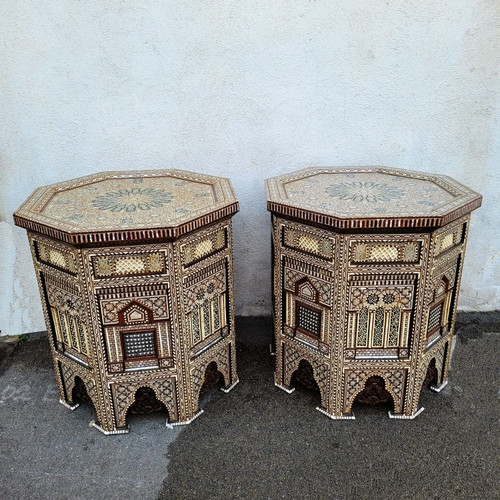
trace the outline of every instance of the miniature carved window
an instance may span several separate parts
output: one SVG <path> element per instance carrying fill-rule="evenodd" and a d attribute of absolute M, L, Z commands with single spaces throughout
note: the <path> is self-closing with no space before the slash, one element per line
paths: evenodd
<path fill-rule="evenodd" d="M 191 315 L 191 322 L 192 344 L 195 345 L 210 336 L 221 328 L 221 321 L 220 300 L 219 296 L 215 296 L 211 299 L 205 299 L 200 306 L 195 306 Z"/>
<path fill-rule="evenodd" d="M 428 339 L 438 332 L 441 333 L 448 327 L 449 321 L 451 296 L 450 281 L 444 276 L 437 284 L 434 291 L 434 302 L 429 311 L 427 330 L 427 337 Z"/>
<path fill-rule="evenodd" d="M 296 328 L 303 333 L 319 339 L 321 335 L 321 311 L 296 301 Z"/>
<path fill-rule="evenodd" d="M 142 331 L 138 332 L 122 332 L 124 355 L 126 361 L 142 359 L 149 359 L 157 357 L 155 331 Z"/>
<path fill-rule="evenodd" d="M 60 308 L 50 306 L 50 311 L 58 343 L 64 344 L 68 348 L 70 348 L 85 355 L 88 355 L 87 339 L 87 333 L 86 328 L 78 316 Z"/>
<path fill-rule="evenodd" d="M 353 308 L 348 314 L 347 344 L 350 348 L 369 349 L 390 349 L 407 347 L 410 323 L 412 299 L 412 288 L 408 286 L 390 287 L 384 290 L 357 288 L 351 289 L 350 303 Z"/>
<path fill-rule="evenodd" d="M 428 329 L 427 331 L 429 336 L 439 329 L 441 325 L 441 320 L 443 309 L 443 304 L 442 302 L 431 308 L 429 312 Z"/>

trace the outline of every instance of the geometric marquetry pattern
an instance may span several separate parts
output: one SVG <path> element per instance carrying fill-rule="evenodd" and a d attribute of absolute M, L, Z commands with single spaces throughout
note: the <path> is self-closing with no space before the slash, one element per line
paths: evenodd
<path fill-rule="evenodd" d="M 225 271 L 222 271 L 202 281 L 197 283 L 191 287 L 185 289 L 185 300 L 186 310 L 188 311 L 196 305 L 201 306 L 207 299 L 209 300 L 216 296 L 225 292 L 226 288 L 226 284 Z"/>
<path fill-rule="evenodd" d="M 400 312 L 399 308 L 393 307 L 391 311 L 389 330 L 388 337 L 388 346 L 398 346 L 398 340 L 400 328 Z"/>
<path fill-rule="evenodd" d="M 427 331 L 429 333 L 437 328 L 441 325 L 441 317 L 443 308 L 443 304 L 442 302 L 433 307 L 429 312 L 429 317 Z"/>
<path fill-rule="evenodd" d="M 317 311 L 298 303 L 297 306 L 297 322 L 296 326 L 301 329 L 319 338 L 321 334 L 321 312 Z"/>
<path fill-rule="evenodd" d="M 124 255 L 118 254 L 95 256 L 91 258 L 95 278 L 103 278 L 138 275 L 143 274 L 153 274 L 165 272 L 165 256 L 163 252 L 144 252 Z"/>
<path fill-rule="evenodd" d="M 349 301 L 348 343 L 350 347 L 405 347 L 407 343 L 409 320 L 413 304 L 414 287 L 406 285 L 390 285 L 364 286 L 350 286 Z M 357 330 L 355 327 L 356 321 L 357 316 Z"/>
<path fill-rule="evenodd" d="M 152 357 L 156 357 L 155 335 L 153 331 L 147 331 L 145 332 L 128 332 L 123 334 L 123 340 L 126 359 Z"/>
<path fill-rule="evenodd" d="M 198 239 L 187 244 L 181 246 L 181 255 L 184 266 L 188 266 L 223 249 L 226 247 L 226 228 L 223 227 L 218 230 L 205 235 Z"/>
<path fill-rule="evenodd" d="M 83 311 L 83 304 L 80 296 L 70 292 L 68 289 L 63 289 L 51 284 L 47 279 L 47 287 L 48 301 L 50 305 L 62 311 L 65 311 L 73 315 L 78 316 L 82 315 Z"/>
<path fill-rule="evenodd" d="M 126 324 L 124 325 L 135 324 L 141 324 L 148 323 L 152 318 L 149 309 L 134 301 L 126 307 L 122 309 L 119 313 L 120 324 Z"/>
<path fill-rule="evenodd" d="M 329 260 L 333 258 L 334 243 L 333 239 L 319 236 L 308 231 L 303 231 L 286 227 L 284 229 L 283 238 L 285 246 L 303 252 L 311 254 Z"/>
<path fill-rule="evenodd" d="M 103 319 L 103 324 L 110 325 L 119 323 L 119 312 L 130 303 L 131 299 L 103 299 L 100 301 L 101 311 Z M 137 301 L 145 306 L 153 312 L 155 320 L 163 320 L 168 319 L 168 299 L 166 295 L 161 295 L 157 296 L 151 296 L 147 297 L 137 296 Z"/>
<path fill-rule="evenodd" d="M 394 242 L 386 243 L 362 241 L 364 242 L 353 242 L 351 245 L 350 256 L 350 260 L 355 263 L 367 263 L 371 262 L 380 264 L 383 263 L 394 263 L 398 262 L 407 263 L 414 263 L 418 262 L 420 254 L 420 242 Z"/>
<path fill-rule="evenodd" d="M 316 302 L 318 301 L 318 293 L 314 287 L 306 278 L 300 281 L 302 282 L 296 284 L 297 295 L 311 301 Z"/>
<path fill-rule="evenodd" d="M 397 306 L 403 309 L 411 309 L 412 305 L 414 289 L 412 286 L 386 285 L 388 286 L 368 287 L 366 286 L 350 287 L 349 310 L 358 310 L 363 307 L 371 309 L 375 309 L 379 307 L 390 308 Z"/>

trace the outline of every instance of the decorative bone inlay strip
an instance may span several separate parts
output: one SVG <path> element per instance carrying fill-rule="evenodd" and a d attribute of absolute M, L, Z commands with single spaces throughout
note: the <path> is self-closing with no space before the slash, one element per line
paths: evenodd
<path fill-rule="evenodd" d="M 108 255 L 92 256 L 92 262 L 95 278 L 104 278 L 136 275 L 145 274 L 153 274 L 164 273 L 166 269 L 165 262 L 165 257 L 164 252 L 147 252 L 128 255 L 116 254 Z"/>
<path fill-rule="evenodd" d="M 60 245 L 54 245 L 39 241 L 35 241 L 36 253 L 39 261 L 41 262 L 73 274 L 77 273 L 75 257 L 74 253 L 65 249 Z"/>
<path fill-rule="evenodd" d="M 450 231 L 437 236 L 436 240 L 435 249 L 435 256 L 439 255 L 449 249 L 460 244 L 463 240 L 464 228 L 464 224 L 459 224 L 454 228 Z"/>
<path fill-rule="evenodd" d="M 350 260 L 354 263 L 364 263 L 373 262 L 378 264 L 383 263 L 394 263 L 398 262 L 405 263 L 417 263 L 420 258 L 420 253 L 421 243 L 417 241 L 407 242 L 388 242 L 386 243 L 378 241 L 366 241 L 360 242 L 351 242 Z"/>
<path fill-rule="evenodd" d="M 309 231 L 302 231 L 295 228 L 283 227 L 283 241 L 285 246 L 297 250 L 311 254 L 329 260 L 333 258 L 334 241 L 332 238 L 328 238 L 316 235 Z"/>
<path fill-rule="evenodd" d="M 222 227 L 216 231 L 207 234 L 200 238 L 181 246 L 181 253 L 183 265 L 188 266 L 216 252 L 226 248 L 227 244 L 226 228 Z"/>

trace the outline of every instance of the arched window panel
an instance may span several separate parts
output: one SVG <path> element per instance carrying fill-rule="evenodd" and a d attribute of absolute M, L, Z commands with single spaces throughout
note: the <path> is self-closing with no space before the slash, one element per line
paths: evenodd
<path fill-rule="evenodd" d="M 383 347 L 383 343 L 384 337 L 383 339 L 384 329 L 384 308 L 379 307 L 375 310 L 374 319 L 374 323 L 372 343 L 372 347 Z"/>
<path fill-rule="evenodd" d="M 212 331 L 214 332 L 220 329 L 220 323 L 219 302 L 219 297 L 215 296 L 211 301 L 212 324 Z"/>
<path fill-rule="evenodd" d="M 374 309 L 365 306 L 361 308 L 358 314 L 350 313 L 348 321 L 348 346 L 358 348 L 388 348 L 407 347 L 409 332 L 411 311 L 403 310 L 398 306 L 388 307 L 379 306 Z M 355 326 L 357 322 L 357 329 Z"/>
<path fill-rule="evenodd" d="M 395 307 L 391 309 L 390 314 L 389 329 L 388 334 L 387 345 L 390 347 L 395 347 L 399 346 L 400 321 L 401 313 L 400 308 Z"/>
<path fill-rule="evenodd" d="M 211 298 L 206 298 L 201 305 L 195 305 L 190 315 L 191 337 L 193 347 L 219 331 L 227 325 L 226 310 L 226 293 L 219 295 L 215 295 Z"/>
<path fill-rule="evenodd" d="M 357 338 L 356 345 L 358 347 L 368 347 L 368 307 L 364 307 L 359 311 L 358 326 Z"/>
<path fill-rule="evenodd" d="M 191 324 L 192 344 L 194 345 L 201 341 L 202 339 L 200 319 L 199 309 L 196 305 L 191 314 Z"/>
<path fill-rule="evenodd" d="M 210 304 L 207 298 L 203 303 L 201 307 L 201 323 L 202 337 L 204 338 L 208 337 L 211 333 L 210 312 Z"/>

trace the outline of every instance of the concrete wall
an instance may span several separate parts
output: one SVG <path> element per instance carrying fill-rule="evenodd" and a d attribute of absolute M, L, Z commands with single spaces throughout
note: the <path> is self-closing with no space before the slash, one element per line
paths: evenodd
<path fill-rule="evenodd" d="M 231 177 L 242 208 L 235 220 L 236 303 L 238 315 L 270 314 L 270 261 L 269 216 L 266 211 L 263 178 L 311 165 L 385 165 L 448 174 L 484 194 L 484 206 L 474 213 L 459 306 L 463 311 L 500 309 L 500 206 L 498 202 L 500 149 L 499 88 L 500 5 L 497 0 L 434 0 L 377 2 L 370 0 L 246 0 L 132 1 L 18 0 L 0 2 L 0 330 L 6 335 L 45 329 L 25 232 L 13 225 L 11 214 L 37 186 L 108 169 L 143 169 L 177 167 Z"/>

